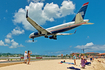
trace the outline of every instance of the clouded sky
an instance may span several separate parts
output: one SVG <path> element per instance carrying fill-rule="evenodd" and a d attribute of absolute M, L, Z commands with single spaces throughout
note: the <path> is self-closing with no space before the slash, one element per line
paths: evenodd
<path fill-rule="evenodd" d="M 65 32 L 68 33 L 72 33 L 76 30 L 77 30 L 76 34 L 69 36 L 59 36 L 58 35 L 57 40 L 53 40 L 47 39 L 43 37 L 35 38 L 35 42 L 32 42 L 31 38 L 30 40 L 29 37 L 30 33 L 38 31 L 29 23 L 28 23 L 25 17 L 27 9 L 29 12 L 29 17 L 31 18 L 44 28 L 46 29 L 47 28 L 61 24 L 70 22 L 81 7 L 83 4 L 87 2 L 87 0 L 14 0 L 16 1 L 12 0 L 8 1 L 9 0 L 1 0 L 0 3 L 0 26 L 0 53 L 4 53 L 8 52 L 13 53 L 24 53 L 24 51 L 30 50 L 34 53 L 32 54 L 47 55 L 52 55 L 69 54 L 73 52 L 77 52 L 82 53 L 82 50 L 80 49 L 87 48 L 89 48 L 84 51 L 87 52 L 96 52 L 103 53 L 105 50 L 105 29 L 104 12 L 105 10 L 103 8 L 105 1 L 101 1 L 95 0 L 96 1 L 88 0 L 89 3 L 85 17 L 85 19 L 89 19 L 91 21 L 88 21 L 95 24 L 91 25 L 84 25 L 72 30 Z"/>

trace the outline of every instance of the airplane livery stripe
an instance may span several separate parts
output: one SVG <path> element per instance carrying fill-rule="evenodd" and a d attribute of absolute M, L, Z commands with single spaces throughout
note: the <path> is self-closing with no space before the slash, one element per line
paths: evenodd
<path fill-rule="evenodd" d="M 87 22 L 83 22 L 83 23 L 78 24 L 66 27 L 54 30 L 50 31 L 52 33 L 56 33 L 66 31 L 74 28 L 86 23 Z"/>
<path fill-rule="evenodd" d="M 83 5 L 83 6 L 88 5 L 89 2 L 88 2 L 84 4 Z"/>
<path fill-rule="evenodd" d="M 49 31 L 52 33 L 56 33 L 66 31 L 74 28 L 79 26 L 83 24 L 86 24 L 86 22 L 84 22 L 79 24 L 78 24 L 66 27 L 55 30 Z"/>

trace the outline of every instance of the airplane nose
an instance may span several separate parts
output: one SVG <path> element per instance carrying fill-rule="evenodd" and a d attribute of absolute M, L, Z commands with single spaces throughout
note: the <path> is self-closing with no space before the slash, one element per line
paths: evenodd
<path fill-rule="evenodd" d="M 29 38 L 34 38 L 35 34 L 34 36 L 34 33 L 31 33 L 29 36 Z"/>

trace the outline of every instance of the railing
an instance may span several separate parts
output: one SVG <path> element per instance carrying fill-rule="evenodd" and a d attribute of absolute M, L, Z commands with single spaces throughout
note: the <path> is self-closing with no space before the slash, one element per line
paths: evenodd
<path fill-rule="evenodd" d="M 0 57 L 0 60 L 4 60 L 11 61 L 20 61 L 24 60 L 24 57 Z M 61 57 L 31 57 L 31 60 L 42 59 L 61 59 Z M 64 57 L 64 59 L 69 59 L 69 57 Z"/>

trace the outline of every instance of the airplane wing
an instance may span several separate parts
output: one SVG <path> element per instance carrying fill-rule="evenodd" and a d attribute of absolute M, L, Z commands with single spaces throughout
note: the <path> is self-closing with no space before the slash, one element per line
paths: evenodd
<path fill-rule="evenodd" d="M 27 9 L 26 17 L 27 21 L 36 29 L 37 29 L 40 34 L 43 34 L 48 35 L 46 34 L 51 33 L 49 32 L 43 28 L 30 18 L 28 16 L 28 11 Z"/>
<path fill-rule="evenodd" d="M 75 33 L 73 33 L 58 33 L 55 35 L 71 35 Z"/>

